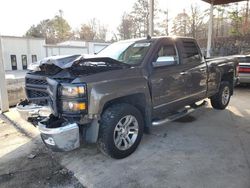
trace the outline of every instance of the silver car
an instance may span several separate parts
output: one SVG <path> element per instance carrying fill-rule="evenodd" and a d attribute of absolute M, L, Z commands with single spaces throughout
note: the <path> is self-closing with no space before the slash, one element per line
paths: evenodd
<path fill-rule="evenodd" d="M 248 56 L 242 56 L 238 58 L 239 62 L 239 83 L 250 83 L 250 55 L 246 55 Z"/>

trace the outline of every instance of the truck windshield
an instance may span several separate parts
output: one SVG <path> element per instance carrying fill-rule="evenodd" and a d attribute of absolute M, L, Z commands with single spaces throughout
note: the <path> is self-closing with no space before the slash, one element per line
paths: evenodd
<path fill-rule="evenodd" d="M 150 42 L 118 42 L 110 45 L 103 50 L 97 54 L 97 56 L 102 57 L 109 57 L 113 59 L 117 60 L 124 63 L 132 65 L 141 63 L 149 48 L 151 44 Z"/>

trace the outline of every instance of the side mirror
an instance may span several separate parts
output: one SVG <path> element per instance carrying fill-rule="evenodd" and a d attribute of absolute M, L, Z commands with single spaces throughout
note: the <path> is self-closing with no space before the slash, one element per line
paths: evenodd
<path fill-rule="evenodd" d="M 162 57 L 158 57 L 156 61 L 157 62 L 153 62 L 153 66 L 156 67 L 167 66 L 174 65 L 178 62 L 175 60 L 175 56 L 160 56 Z"/>

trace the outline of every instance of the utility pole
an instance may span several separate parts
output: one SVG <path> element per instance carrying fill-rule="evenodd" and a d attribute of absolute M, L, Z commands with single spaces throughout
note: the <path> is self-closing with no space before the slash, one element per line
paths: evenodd
<path fill-rule="evenodd" d="M 212 35 L 213 23 L 213 14 L 214 4 L 214 0 L 211 1 L 210 10 L 210 15 L 208 27 L 208 32 L 207 47 L 207 53 L 206 57 L 210 57 L 211 56 L 210 52 L 211 48 Z"/>
<path fill-rule="evenodd" d="M 152 36 L 153 36 L 154 32 L 154 0 L 149 0 L 149 35 Z"/>
<path fill-rule="evenodd" d="M 248 23 L 249 9 L 249 0 L 247 0 L 246 8 L 245 19 L 244 30 L 244 34 L 246 34 L 248 29 Z"/>
<path fill-rule="evenodd" d="M 166 34 L 168 37 L 169 33 L 169 21 L 168 14 L 168 10 L 167 10 L 165 11 L 164 12 L 165 16 L 166 14 Z"/>
<path fill-rule="evenodd" d="M 59 36 L 59 37 L 61 41 L 60 42 L 63 40 L 63 31 L 64 33 L 63 28 L 64 30 L 63 25 L 63 12 L 60 8 L 59 12 L 60 18 L 60 24 L 61 36 Z"/>
<path fill-rule="evenodd" d="M 3 61 L 2 44 L 2 39 L 0 35 L 0 93 L 1 113 L 5 112 L 9 110 L 9 105 L 7 89 L 5 77 L 4 63 Z"/>

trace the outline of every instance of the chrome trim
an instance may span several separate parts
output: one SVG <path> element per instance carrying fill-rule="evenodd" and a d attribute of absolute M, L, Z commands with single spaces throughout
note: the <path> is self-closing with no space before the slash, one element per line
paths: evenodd
<path fill-rule="evenodd" d="M 53 135 L 62 133 L 68 131 L 75 129 L 79 129 L 78 125 L 76 124 L 78 123 L 71 123 L 61 127 L 55 128 L 46 128 L 46 126 L 47 125 L 43 124 L 43 122 L 48 120 L 47 117 L 46 119 L 40 122 L 38 122 L 38 128 L 41 133 L 46 134 Z"/>

